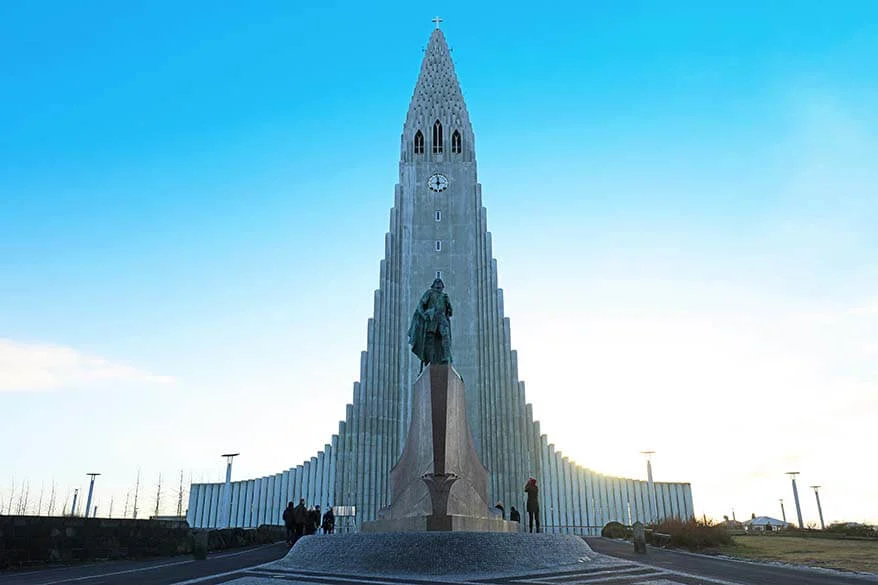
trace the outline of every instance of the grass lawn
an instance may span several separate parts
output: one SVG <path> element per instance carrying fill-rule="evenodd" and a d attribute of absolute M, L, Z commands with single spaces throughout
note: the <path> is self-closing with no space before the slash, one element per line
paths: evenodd
<path fill-rule="evenodd" d="M 719 548 L 720 553 L 735 557 L 764 560 L 773 560 L 818 567 L 842 569 L 864 572 L 878 573 L 878 540 L 850 540 L 794 536 L 764 535 L 733 536 L 734 545 Z"/>

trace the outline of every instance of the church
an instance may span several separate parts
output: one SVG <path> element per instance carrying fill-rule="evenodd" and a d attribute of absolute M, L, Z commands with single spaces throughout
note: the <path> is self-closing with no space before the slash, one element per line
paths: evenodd
<path fill-rule="evenodd" d="M 279 523 L 287 502 L 303 498 L 308 506 L 335 507 L 339 529 L 358 531 L 363 522 L 372 521 L 389 502 L 389 476 L 404 447 L 412 410 L 412 390 L 421 365 L 408 346 L 407 328 L 418 299 L 436 278 L 441 278 L 453 303 L 453 365 L 465 381 L 467 416 L 478 455 L 489 473 L 488 494 L 491 502 L 500 501 L 523 509 L 525 481 L 534 476 L 539 485 L 543 531 L 595 535 L 609 521 L 648 523 L 668 517 L 688 519 L 694 515 L 689 483 L 664 483 L 602 475 L 565 457 L 543 432 L 525 395 L 525 383 L 518 378 L 518 357 L 510 342 L 510 319 L 504 315 L 503 291 L 498 288 L 497 271 L 477 174 L 474 132 L 439 19 L 427 46 L 402 131 L 399 170 L 383 258 L 380 263 L 380 287 L 374 293 L 374 315 L 368 320 L 366 350 L 361 353 L 359 381 L 353 384 L 353 398 L 331 439 L 311 459 L 269 476 L 233 482 L 191 485 L 187 518 L 191 527 L 250 527 Z"/>

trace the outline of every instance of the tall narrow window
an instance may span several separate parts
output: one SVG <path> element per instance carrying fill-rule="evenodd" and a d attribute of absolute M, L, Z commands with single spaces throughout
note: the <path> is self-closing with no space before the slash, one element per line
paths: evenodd
<path fill-rule="evenodd" d="M 418 130 L 415 135 L 414 140 L 414 154 L 424 154 L 424 136 L 420 130 Z"/>
<path fill-rule="evenodd" d="M 458 154 L 462 152 L 462 143 L 461 136 L 459 131 L 455 130 L 452 135 L 451 152 Z"/>
<path fill-rule="evenodd" d="M 441 241 L 436 240 L 435 247 L 436 251 L 441 251 L 442 245 Z"/>
<path fill-rule="evenodd" d="M 432 151 L 434 154 L 443 152 L 443 143 L 442 126 L 438 119 L 436 120 L 433 127 L 432 146 Z"/>
<path fill-rule="evenodd" d="M 436 277 L 437 279 L 441 279 L 441 271 L 436 271 Z"/>
<path fill-rule="evenodd" d="M 442 215 L 440 210 L 436 210 L 435 213 L 435 221 L 439 222 L 442 218 Z"/>

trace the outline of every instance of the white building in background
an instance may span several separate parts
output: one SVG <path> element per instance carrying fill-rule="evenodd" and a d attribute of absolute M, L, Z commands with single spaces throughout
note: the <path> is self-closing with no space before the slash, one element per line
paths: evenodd
<path fill-rule="evenodd" d="M 403 128 L 399 164 L 400 174 L 390 215 L 390 230 L 385 235 L 385 257 L 380 263 L 380 286 L 374 295 L 374 316 L 368 321 L 367 348 L 361 355 L 359 379 L 338 430 L 322 450 L 305 462 L 270 476 L 231 483 L 230 526 L 253 527 L 263 524 L 280 524 L 285 503 L 303 498 L 309 506 L 344 506 L 346 511 L 356 510 L 356 516 L 347 520 L 352 530 L 377 517 L 378 510 L 389 503 L 389 472 L 401 453 L 410 419 L 412 386 L 420 367 L 407 342 L 408 323 L 420 297 L 437 276 L 443 279 L 454 309 L 452 321 L 454 366 L 466 383 L 468 419 L 479 456 L 490 474 L 489 499 L 519 508 L 525 517 L 523 485 L 530 475 L 539 480 L 543 530 L 595 535 L 608 521 L 647 522 L 667 517 L 686 519 L 694 517 L 690 484 L 655 482 L 655 497 L 651 497 L 647 481 L 606 476 L 571 461 L 542 432 L 525 397 L 525 383 L 518 378 L 517 353 L 511 348 L 509 319 L 504 315 L 503 292 L 497 285 L 497 269 L 477 175 L 474 133 L 443 33 L 437 27 L 430 39 Z M 192 484 L 187 519 L 192 527 L 223 527 L 225 519 L 217 517 L 224 484 Z"/>

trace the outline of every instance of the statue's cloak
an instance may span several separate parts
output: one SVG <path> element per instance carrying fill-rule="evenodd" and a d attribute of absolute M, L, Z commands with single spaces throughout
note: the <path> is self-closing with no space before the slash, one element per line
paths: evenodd
<path fill-rule="evenodd" d="M 440 290 L 430 288 L 423 294 L 417 307 L 413 314 L 408 332 L 408 339 L 414 353 L 423 364 L 432 363 L 451 363 L 450 349 L 451 335 L 449 318 L 452 312 L 451 306 L 447 294 Z"/>

